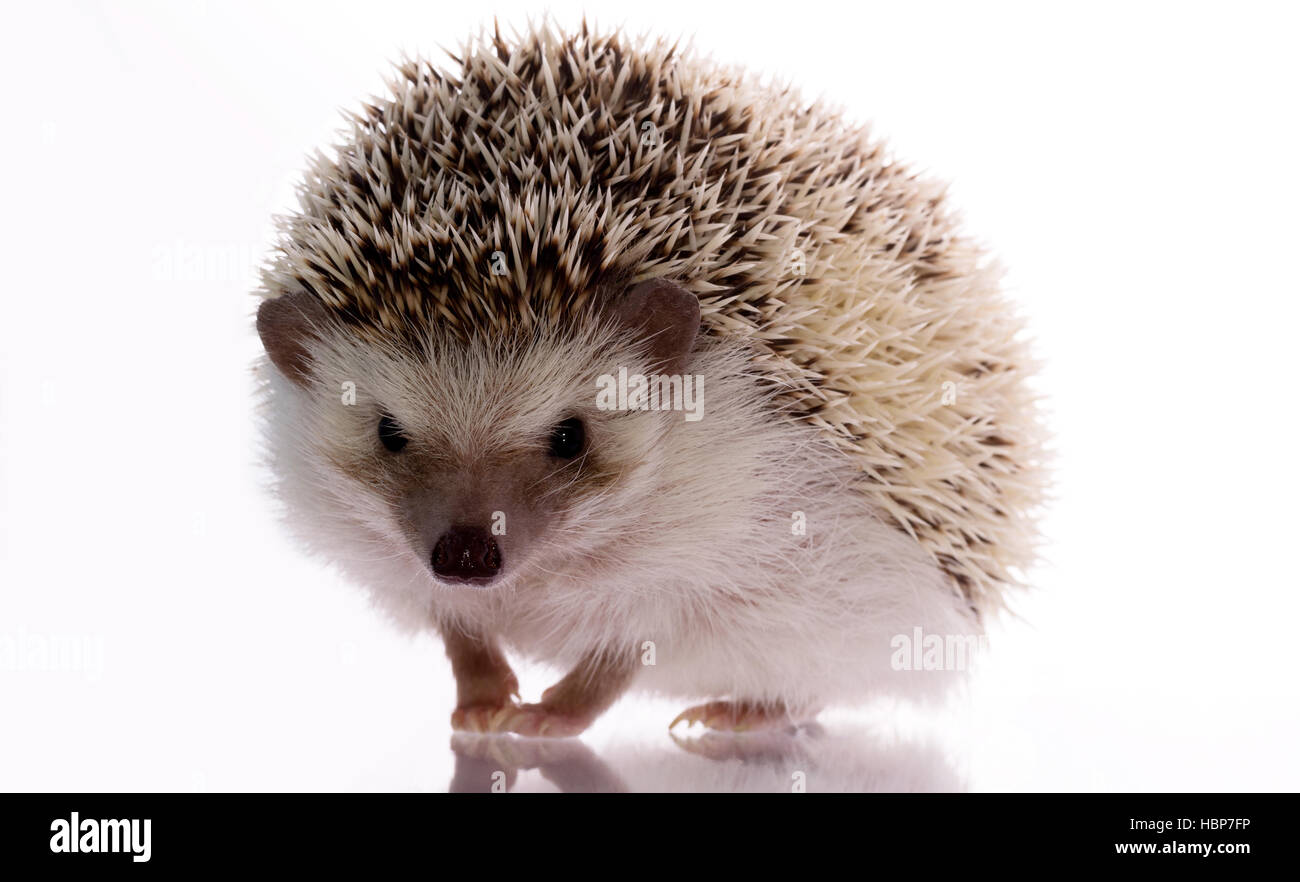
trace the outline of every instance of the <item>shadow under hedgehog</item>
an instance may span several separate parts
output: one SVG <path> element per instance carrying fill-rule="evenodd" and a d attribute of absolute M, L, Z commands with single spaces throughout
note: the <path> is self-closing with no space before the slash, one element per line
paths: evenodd
<path fill-rule="evenodd" d="M 886 693 L 937 694 L 956 672 L 899 665 L 899 637 L 976 635 L 1031 559 L 1041 441 L 1019 324 L 976 246 L 958 234 L 937 187 L 904 171 L 866 131 L 827 109 L 665 44 L 588 30 L 561 36 L 548 23 L 508 40 L 495 33 L 467 44 L 451 72 L 417 60 L 402 65 L 388 95 L 351 117 L 351 132 L 331 156 L 317 155 L 264 273 L 258 315 L 268 455 L 288 522 L 311 548 L 338 563 L 402 627 L 440 631 L 459 687 L 455 729 L 555 736 L 578 734 L 630 687 L 704 701 L 678 718 L 733 731 L 805 721 L 823 707 Z M 693 380 L 699 420 L 631 393 L 612 408 L 597 395 L 611 376 L 643 377 L 667 395 L 674 379 Z M 570 671 L 535 704 L 521 704 L 505 650 Z"/>

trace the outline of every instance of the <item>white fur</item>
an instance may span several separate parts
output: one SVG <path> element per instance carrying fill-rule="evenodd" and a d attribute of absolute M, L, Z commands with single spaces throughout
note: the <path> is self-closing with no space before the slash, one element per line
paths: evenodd
<path fill-rule="evenodd" d="M 453 588 L 437 582 L 394 518 L 387 495 L 337 465 L 373 454 L 376 407 L 397 411 L 414 436 L 470 461 L 478 454 L 544 427 L 569 410 L 592 407 L 596 376 L 613 364 L 637 365 L 637 354 L 598 329 L 542 335 L 518 351 L 480 342 L 463 348 L 432 340 L 429 358 L 404 357 L 336 330 L 315 349 L 317 385 L 304 391 L 263 360 L 269 455 L 288 522 L 310 547 L 341 565 L 402 628 L 453 627 L 496 636 L 518 655 L 567 667 L 593 648 L 639 654 L 653 641 L 656 664 L 643 667 L 633 687 L 686 698 L 736 698 L 810 709 L 884 693 L 930 694 L 947 684 L 950 674 L 892 670 L 890 639 L 920 626 L 927 634 L 962 635 L 978 630 L 968 605 L 917 541 L 881 519 L 856 485 L 861 473 L 817 428 L 775 411 L 772 390 L 763 390 L 748 351 L 733 343 L 702 343 L 688 369 L 704 378 L 704 420 L 688 423 L 679 412 L 589 415 L 591 443 L 597 454 L 616 458 L 620 476 L 607 491 L 575 499 L 502 583 L 487 589 Z M 344 379 L 358 384 L 359 403 L 344 407 L 336 393 Z M 807 536 L 795 535 L 790 525 L 797 510 L 807 517 Z"/>

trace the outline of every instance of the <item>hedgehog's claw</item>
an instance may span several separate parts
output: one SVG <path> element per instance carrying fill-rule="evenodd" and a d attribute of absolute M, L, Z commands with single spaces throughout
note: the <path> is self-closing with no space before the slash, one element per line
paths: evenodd
<path fill-rule="evenodd" d="M 794 721 L 785 707 L 726 701 L 714 701 L 688 708 L 676 717 L 669 725 L 670 732 L 683 722 L 688 728 L 699 722 L 707 729 L 737 733 L 756 730 L 769 730 L 777 728 L 794 726 Z"/>
<path fill-rule="evenodd" d="M 778 765 L 807 757 L 798 732 L 790 732 L 774 728 L 761 731 L 754 731 L 743 734 L 706 730 L 701 734 L 679 734 L 675 731 L 670 731 L 670 739 L 684 751 L 716 761 L 737 760 L 748 763 L 762 763 Z"/>
<path fill-rule="evenodd" d="M 577 736 L 589 726 L 591 720 L 583 716 L 559 712 L 542 704 L 527 704 L 521 705 L 511 702 L 495 705 L 477 705 L 455 709 L 452 716 L 452 726 L 455 731 L 483 734 L 512 734 L 534 737 L 561 738 Z"/>
<path fill-rule="evenodd" d="M 452 714 L 451 723 L 453 731 L 479 733 L 495 731 L 500 722 L 497 718 L 512 708 L 516 708 L 521 697 L 518 681 L 513 672 L 506 668 L 493 674 L 467 678 L 458 685 L 459 704 Z"/>
<path fill-rule="evenodd" d="M 451 726 L 454 731 L 484 734 L 501 731 L 500 726 L 509 714 L 519 707 L 512 700 L 499 703 L 478 704 L 456 707 L 451 716 Z"/>
<path fill-rule="evenodd" d="M 501 719 L 499 731 L 525 736 L 558 738 L 575 737 L 587 729 L 592 720 L 584 716 L 559 712 L 543 703 L 519 705 Z"/>

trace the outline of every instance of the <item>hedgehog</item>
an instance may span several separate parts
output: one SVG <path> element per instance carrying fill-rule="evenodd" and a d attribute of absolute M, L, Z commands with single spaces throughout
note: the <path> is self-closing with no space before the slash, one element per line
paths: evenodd
<path fill-rule="evenodd" d="M 1041 493 L 1041 432 L 1022 325 L 982 247 L 960 232 L 942 187 L 896 163 L 868 127 L 821 103 L 665 40 L 588 27 L 565 33 L 548 21 L 503 38 L 498 27 L 472 37 L 442 66 L 421 58 L 402 60 L 383 94 L 349 115 L 338 145 L 314 157 L 262 272 L 256 326 L 267 356 L 259 362 L 267 458 L 285 520 L 308 549 L 330 560 L 403 630 L 441 635 L 456 683 L 455 731 L 560 737 L 578 735 L 630 689 L 678 698 L 689 707 L 672 723 L 728 731 L 800 726 L 829 706 L 857 705 L 880 696 L 942 696 L 954 681 L 954 664 L 923 664 L 913 641 L 975 639 L 1025 580 Z M 536 702 L 523 703 L 510 657 L 566 671 Z"/>

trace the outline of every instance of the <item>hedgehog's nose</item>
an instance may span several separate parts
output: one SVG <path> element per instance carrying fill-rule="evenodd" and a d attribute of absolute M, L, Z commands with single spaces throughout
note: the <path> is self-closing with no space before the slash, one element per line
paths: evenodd
<path fill-rule="evenodd" d="M 434 573 L 452 581 L 465 581 L 488 580 L 496 576 L 501 567 L 502 557 L 498 545 L 485 529 L 475 527 L 455 526 L 446 531 L 438 540 L 433 549 L 431 562 Z"/>

